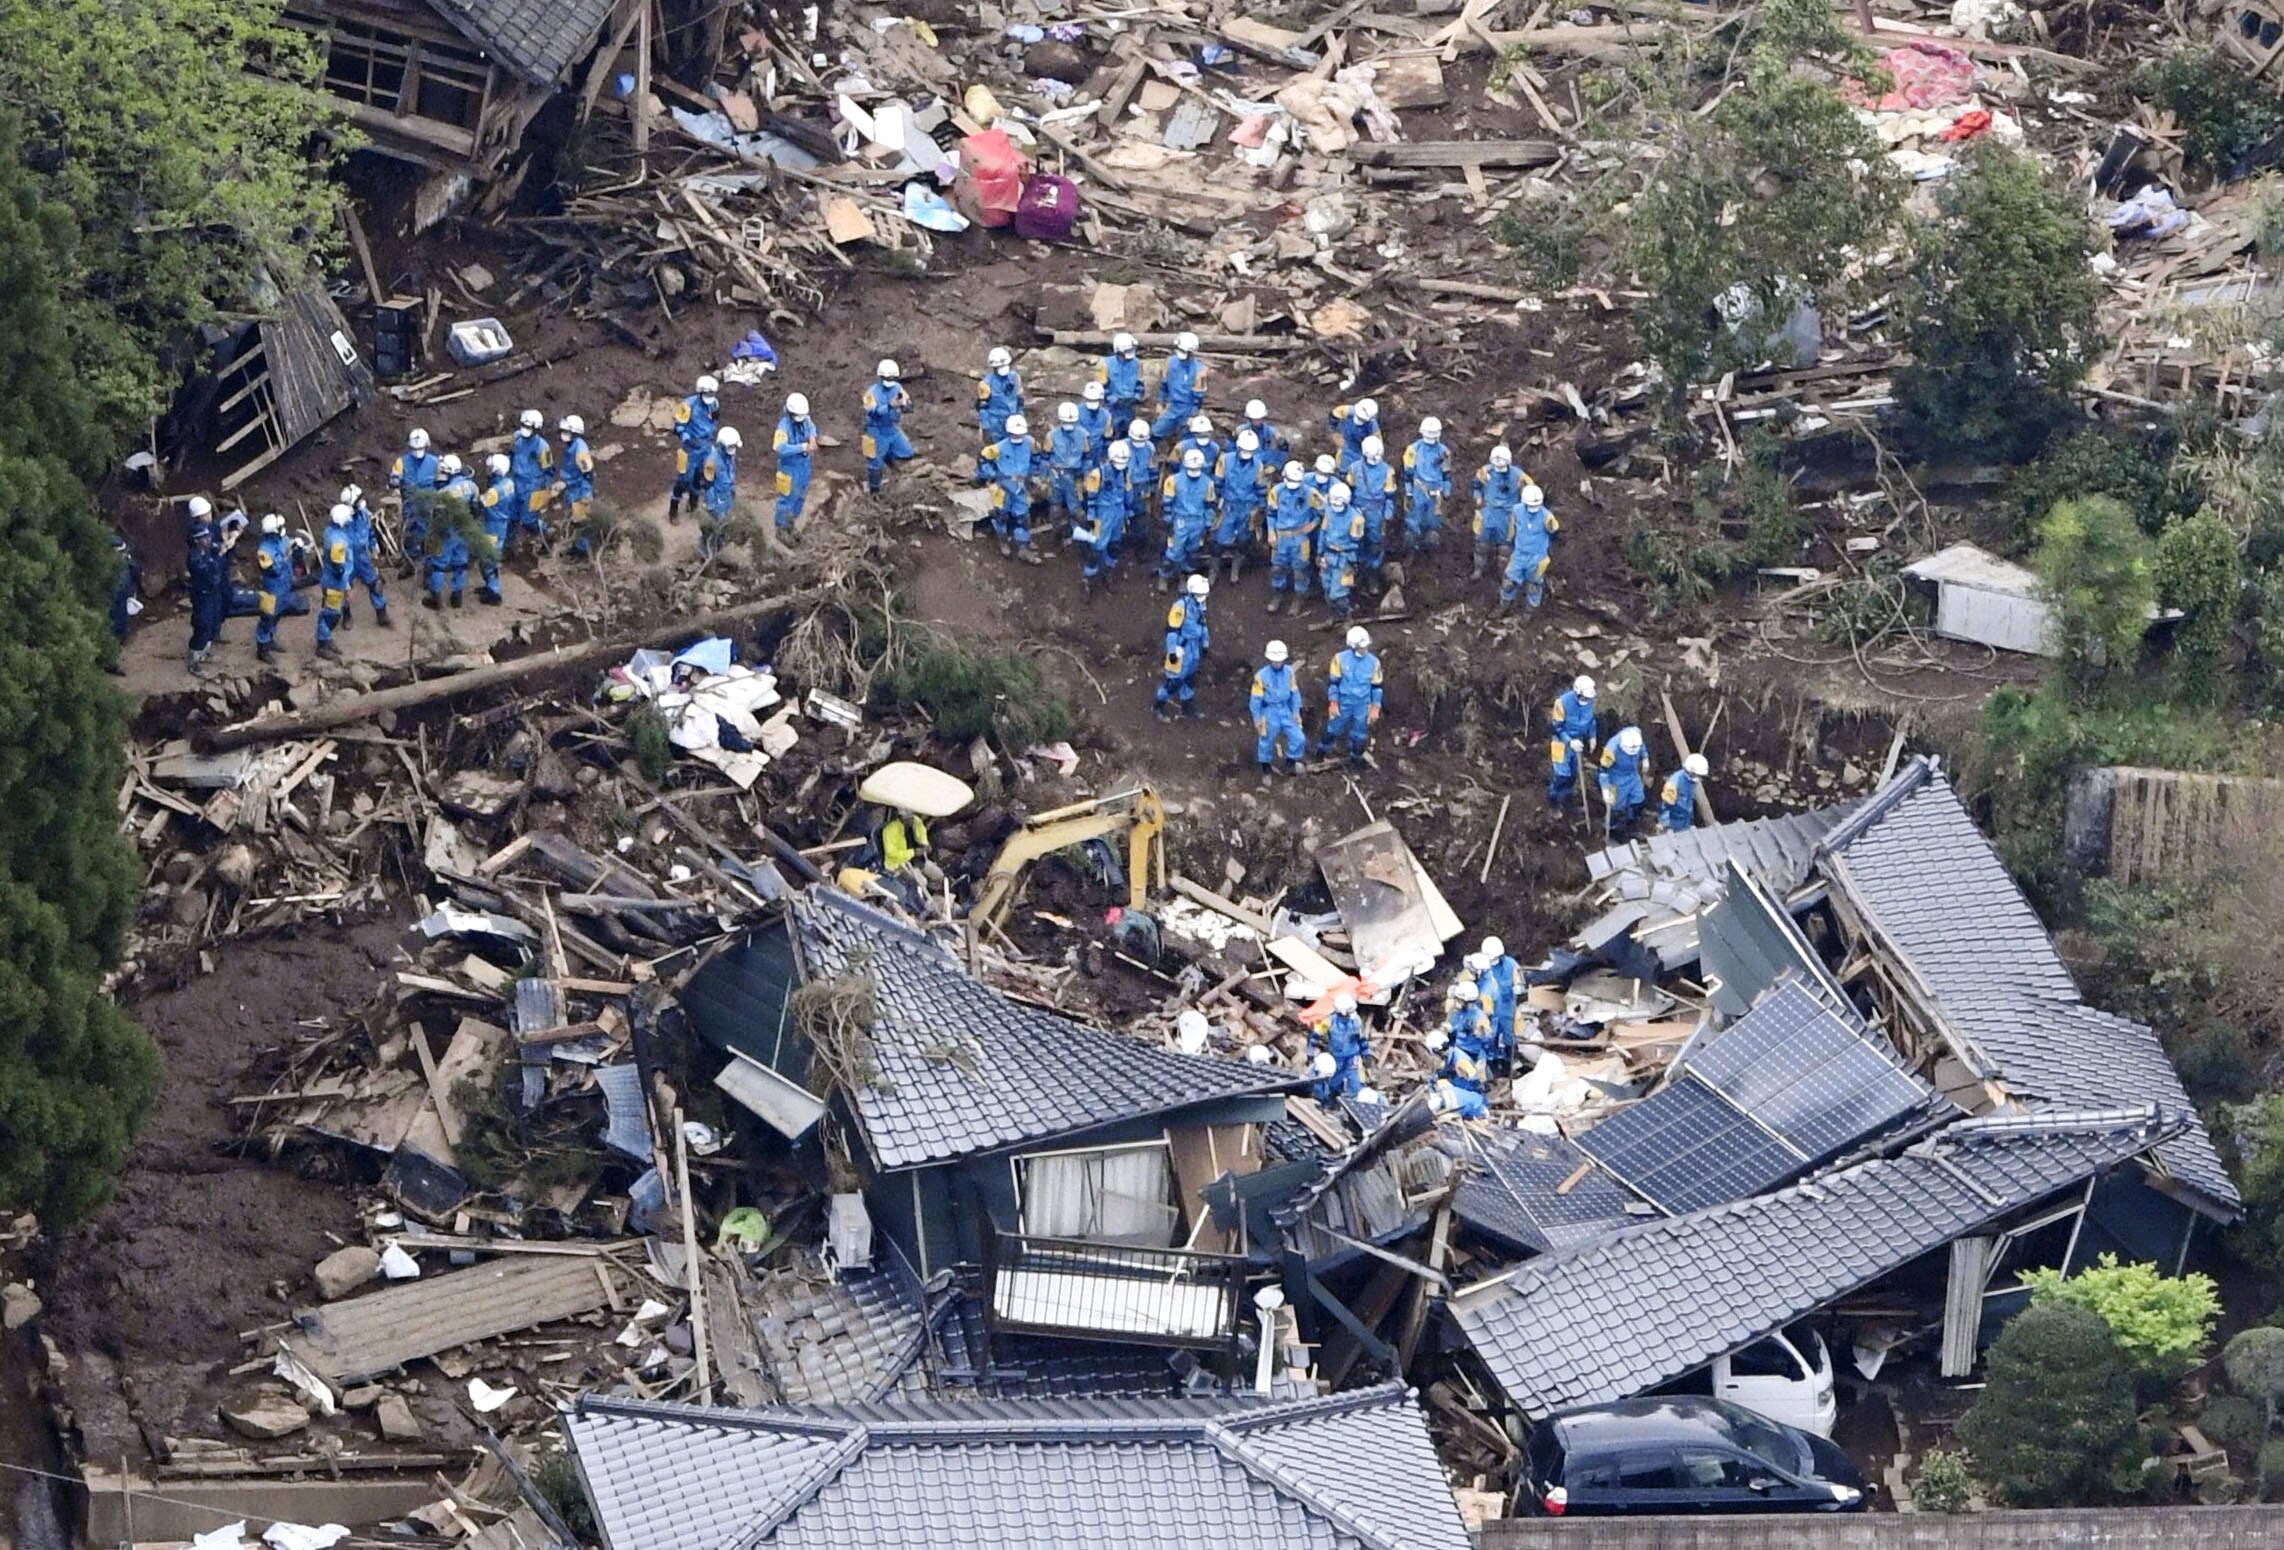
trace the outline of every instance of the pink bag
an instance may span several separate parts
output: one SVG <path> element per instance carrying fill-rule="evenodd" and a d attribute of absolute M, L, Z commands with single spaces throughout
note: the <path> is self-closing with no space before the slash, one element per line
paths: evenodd
<path fill-rule="evenodd" d="M 1017 211 L 1021 195 L 1024 164 L 1021 155 L 1004 131 L 986 130 L 961 140 L 963 184 L 972 189 L 980 223 L 987 227 L 1006 226 Z"/>
<path fill-rule="evenodd" d="M 1036 174 L 1025 180 L 1014 219 L 1015 233 L 1027 239 L 1061 242 L 1070 238 L 1079 214 L 1079 194 L 1077 186 L 1068 178 L 1050 174 Z"/>

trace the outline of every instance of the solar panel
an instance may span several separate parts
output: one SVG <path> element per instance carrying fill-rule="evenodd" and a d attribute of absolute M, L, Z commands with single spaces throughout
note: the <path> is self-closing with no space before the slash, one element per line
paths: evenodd
<path fill-rule="evenodd" d="M 1741 1198 L 1780 1183 L 1799 1171 L 1805 1160 L 1694 1076 L 1685 1076 L 1653 1096 L 1607 1117 L 1575 1138 L 1579 1148 L 1603 1163 L 1616 1177 L 1666 1209 L 1677 1214 Z"/>
<path fill-rule="evenodd" d="M 1687 1069 L 1746 1113 L 1787 1139 L 1810 1159 L 1819 1161 L 1890 1124 L 1922 1103 L 1928 1091 L 1858 1024 L 1823 1004 L 1804 984 L 1792 980 L 1778 985 L 1742 1018 L 1691 1055 Z"/>

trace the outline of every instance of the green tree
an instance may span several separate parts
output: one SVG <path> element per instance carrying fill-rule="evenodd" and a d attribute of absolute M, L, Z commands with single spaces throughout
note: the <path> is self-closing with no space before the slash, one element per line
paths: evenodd
<path fill-rule="evenodd" d="M 314 86 L 322 64 L 311 38 L 281 21 L 284 0 L 0 0 L 0 100 L 21 112 L 28 162 L 48 199 L 72 211 L 83 233 L 76 264 L 62 279 L 74 323 L 72 352 L 103 416 L 121 429 L 152 413 L 166 384 L 159 367 L 189 326 L 249 301 L 259 268 L 296 281 L 333 236 L 340 193 L 326 173 L 345 140 Z"/>
<path fill-rule="evenodd" d="M 2217 697 L 2232 632 L 2244 599 L 2237 538 L 2210 509 L 2169 523 L 2160 538 L 2155 558 L 2158 601 L 2183 613 L 2173 636 L 2177 690 L 2184 698 L 2207 702 Z"/>
<path fill-rule="evenodd" d="M 2022 1275 L 2034 1307 L 2079 1307 L 2100 1317 L 2125 1360 L 2139 1372 L 2168 1383 L 2176 1380 L 2202 1359 L 2220 1308 L 2214 1280 L 2200 1272 L 2171 1278 L 2149 1263 L 2122 1264 L 2114 1253 L 2104 1253 L 2095 1265 L 2070 1276 L 2058 1269 L 2033 1270 Z"/>
<path fill-rule="evenodd" d="M 2081 195 L 2048 175 L 2034 159 L 1985 141 L 1976 142 L 1937 195 L 1938 219 L 1923 229 L 1901 308 L 1911 362 L 1896 378 L 1898 403 L 1924 436 L 1952 448 L 2012 458 L 2041 440 L 2066 407 L 2062 397 L 2082 377 L 2096 346 L 2097 283 L 2088 266 L 2095 242 Z"/>
<path fill-rule="evenodd" d="M 2263 1442 L 2274 1428 L 2280 1403 L 2284 1403 L 2284 1329 L 2268 1326 L 2256 1326 L 2242 1331 L 2230 1340 L 2223 1352 L 2223 1369 L 2238 1392 L 2261 1407 L 2262 1421 L 2258 1433 Z M 2258 1450 L 2260 1470 L 2256 1494 L 2266 1497 L 2268 1454 L 2264 1445 Z"/>
<path fill-rule="evenodd" d="M 116 565 L 80 474 L 105 466 L 110 450 L 77 372 L 57 276 L 72 263 L 72 228 L 23 170 L 14 122 L 0 114 L 0 351 L 0 549 L 9 559 L 0 569 L 0 1202 L 65 1221 L 102 1203 L 158 1083 L 157 1051 L 98 987 L 133 918 L 137 889 L 135 861 L 118 833 L 113 798 L 123 770 L 124 706 L 99 669 L 113 649 L 103 614 Z"/>
<path fill-rule="evenodd" d="M 2152 548 L 2125 505 L 2104 495 L 2059 502 L 2040 523 L 2032 563 L 2053 614 L 2061 661 L 2072 678 L 2082 684 L 2135 659 L 2157 593 Z"/>
<path fill-rule="evenodd" d="M 2073 1306 L 2032 1306 L 2010 1320 L 1989 1352 L 1986 1387 L 1961 1422 L 1957 1434 L 1975 1458 L 1979 1475 L 2015 1506 L 2085 1505 L 2128 1490 L 2141 1449 L 2131 1372 L 2101 1318 Z"/>

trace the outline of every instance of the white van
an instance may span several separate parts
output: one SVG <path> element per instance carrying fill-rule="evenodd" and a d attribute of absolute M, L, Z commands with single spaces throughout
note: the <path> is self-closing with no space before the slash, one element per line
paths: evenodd
<path fill-rule="evenodd" d="M 1739 1404 L 1766 1417 L 1820 1437 L 1831 1437 L 1837 1409 L 1835 1378 L 1831 1357 L 1821 1333 L 1807 1324 L 1795 1324 L 1716 1359 L 1707 1369 L 1712 1396 Z"/>

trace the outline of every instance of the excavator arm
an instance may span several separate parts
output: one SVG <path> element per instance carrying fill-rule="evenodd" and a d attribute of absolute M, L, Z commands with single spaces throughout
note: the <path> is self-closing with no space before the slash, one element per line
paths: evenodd
<path fill-rule="evenodd" d="M 1002 923 L 1030 863 L 1061 849 L 1125 832 L 1128 838 L 1129 907 L 1139 910 L 1146 904 L 1152 871 L 1161 892 L 1166 886 L 1163 836 L 1165 817 L 1163 803 L 1152 789 L 1144 788 L 1037 814 L 1006 841 L 976 893 L 969 915 L 996 926 Z"/>

